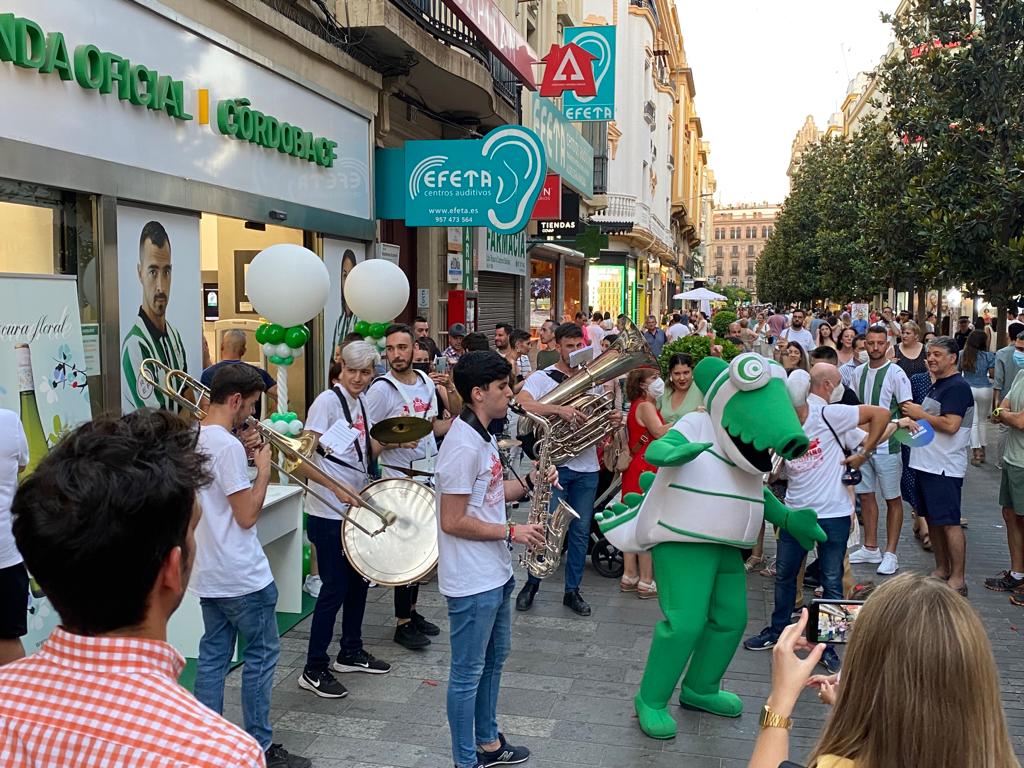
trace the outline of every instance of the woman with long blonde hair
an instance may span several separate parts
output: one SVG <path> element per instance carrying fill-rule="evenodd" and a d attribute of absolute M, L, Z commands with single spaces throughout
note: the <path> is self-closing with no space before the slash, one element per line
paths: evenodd
<path fill-rule="evenodd" d="M 769 713 L 788 719 L 803 688 L 818 688 L 818 698 L 834 706 L 807 764 L 811 768 L 1019 768 L 1008 733 L 995 661 L 982 621 L 968 602 L 939 579 L 904 573 L 885 583 L 872 594 L 857 616 L 844 660 L 841 679 L 811 675 L 826 645 L 810 645 L 805 638 L 806 608 L 797 624 L 787 627 L 773 651 L 772 690 L 767 702 Z M 776 768 L 789 757 L 788 726 L 777 721 L 762 728 L 748 768 Z M 805 659 L 795 655 L 797 649 L 811 649 Z"/>

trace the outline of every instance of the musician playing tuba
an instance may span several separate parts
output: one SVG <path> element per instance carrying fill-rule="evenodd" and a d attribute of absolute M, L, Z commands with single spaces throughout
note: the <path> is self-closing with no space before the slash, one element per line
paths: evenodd
<path fill-rule="evenodd" d="M 598 464 L 596 444 L 591 444 L 558 468 L 558 485 L 550 497 L 553 508 L 564 497 L 580 517 L 571 523 L 568 531 L 563 604 L 581 616 L 590 616 L 591 608 L 581 595 L 580 590 L 598 481 Z M 570 427 L 575 430 L 586 425 L 591 415 L 572 405 L 541 402 L 541 398 L 577 374 L 579 369 L 570 365 L 570 355 L 586 347 L 581 328 L 573 323 L 564 323 L 555 330 L 555 342 L 559 357 L 556 363 L 529 376 L 517 397 L 519 405 L 527 412 Z M 531 607 L 541 580 L 531 574 L 516 598 L 516 610 L 525 611 Z M 622 412 L 613 408 L 599 418 L 616 428 L 622 421 Z M 579 394 L 601 397 L 605 392 L 598 381 L 595 387 Z"/>

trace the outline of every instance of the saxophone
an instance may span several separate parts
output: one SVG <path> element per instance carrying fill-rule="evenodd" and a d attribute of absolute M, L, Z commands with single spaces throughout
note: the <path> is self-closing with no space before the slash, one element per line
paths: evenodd
<path fill-rule="evenodd" d="M 534 489 L 531 511 L 528 518 L 528 524 L 538 524 L 544 527 L 545 541 L 542 546 L 527 549 L 520 557 L 520 565 L 526 567 L 530 574 L 540 579 L 546 578 L 556 571 L 561 559 L 563 543 L 569 526 L 574 519 L 579 519 L 579 515 L 564 499 L 560 499 L 555 509 L 549 512 L 552 484 L 545 479 L 552 465 L 551 450 L 553 445 L 551 424 L 547 419 L 528 412 L 514 402 L 510 407 L 515 413 L 531 422 L 540 434 L 537 444 L 537 467 L 539 480 Z"/>

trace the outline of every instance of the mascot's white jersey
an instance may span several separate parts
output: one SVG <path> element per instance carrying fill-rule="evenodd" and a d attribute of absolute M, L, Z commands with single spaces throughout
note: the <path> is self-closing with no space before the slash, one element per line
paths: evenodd
<path fill-rule="evenodd" d="M 646 493 L 636 518 L 619 527 L 634 530 L 625 551 L 646 550 L 661 542 L 696 542 L 725 544 L 741 548 L 753 548 L 763 520 L 764 490 L 762 475 L 738 470 L 721 446 L 718 434 L 708 413 L 691 411 L 672 427 L 692 443 L 711 443 L 712 447 L 681 466 L 659 468 L 652 486 Z M 616 531 L 615 539 L 620 539 L 622 532 Z"/>

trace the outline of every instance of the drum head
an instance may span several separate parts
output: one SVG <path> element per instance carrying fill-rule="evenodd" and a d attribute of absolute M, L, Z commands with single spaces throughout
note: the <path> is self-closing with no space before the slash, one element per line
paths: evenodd
<path fill-rule="evenodd" d="M 390 478 L 377 481 L 367 486 L 359 495 L 383 512 L 394 512 L 398 519 L 383 532 L 371 537 L 345 521 L 342 527 L 342 541 L 345 552 L 353 568 L 365 578 L 385 586 L 395 586 L 408 584 L 423 578 L 436 566 L 438 555 L 435 497 L 433 490 L 424 484 L 406 478 Z M 365 508 L 350 508 L 349 513 L 360 525 L 369 530 L 377 530 L 382 524 L 377 516 Z"/>

